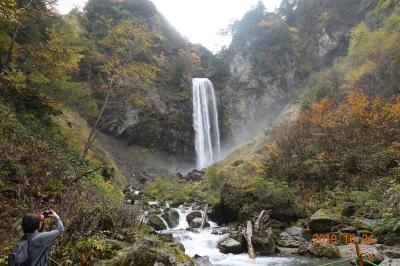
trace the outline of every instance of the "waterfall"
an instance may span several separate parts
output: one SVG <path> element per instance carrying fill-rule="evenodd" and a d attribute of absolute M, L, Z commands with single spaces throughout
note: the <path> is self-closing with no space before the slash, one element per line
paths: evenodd
<path fill-rule="evenodd" d="M 217 160 L 220 153 L 220 139 L 218 121 L 218 115 L 217 111 L 216 98 L 212 82 L 206 78 L 194 78 L 192 81 L 193 107 L 193 125 L 195 132 L 195 147 L 197 158 L 197 168 L 201 169 L 211 164 Z"/>

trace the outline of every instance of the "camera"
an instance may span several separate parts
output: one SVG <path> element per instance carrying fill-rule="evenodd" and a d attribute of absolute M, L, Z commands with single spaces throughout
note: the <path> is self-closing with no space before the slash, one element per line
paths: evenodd
<path fill-rule="evenodd" d="M 42 212 L 41 213 L 45 218 L 50 216 L 52 214 L 52 210 L 50 209 Z"/>

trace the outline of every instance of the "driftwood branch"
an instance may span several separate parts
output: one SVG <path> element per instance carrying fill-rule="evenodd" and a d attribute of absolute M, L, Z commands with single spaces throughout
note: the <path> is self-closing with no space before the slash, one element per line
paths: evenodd
<path fill-rule="evenodd" d="M 208 205 L 206 205 L 205 209 L 203 214 L 202 221 L 200 229 L 204 228 L 204 225 L 207 219 L 207 217 Z"/>
<path fill-rule="evenodd" d="M 99 167 L 98 167 L 89 171 L 86 172 L 76 178 L 72 181 L 72 183 L 76 183 L 77 182 L 84 177 L 92 173 L 104 168 L 105 167 L 101 166 Z"/>
<path fill-rule="evenodd" d="M 268 211 L 262 210 L 259 215 L 258 218 L 255 223 L 255 230 L 257 231 L 261 229 L 261 227 L 265 225 L 268 226 L 271 219 L 270 215 L 271 211 L 269 209 Z"/>
<path fill-rule="evenodd" d="M 247 221 L 247 225 L 246 229 L 243 229 L 242 233 L 246 240 L 248 245 L 248 252 L 249 256 L 251 259 L 255 259 L 256 257 L 255 249 L 254 248 L 252 242 L 253 231 L 252 227 L 252 223 L 251 221 Z"/>

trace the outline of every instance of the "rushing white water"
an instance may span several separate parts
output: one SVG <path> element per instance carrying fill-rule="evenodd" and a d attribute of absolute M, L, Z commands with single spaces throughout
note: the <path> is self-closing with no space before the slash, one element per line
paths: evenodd
<path fill-rule="evenodd" d="M 217 160 L 220 153 L 220 139 L 218 121 L 218 116 L 215 92 L 212 82 L 206 78 L 195 78 L 192 80 L 193 108 L 193 125 L 195 132 L 195 147 L 197 158 L 197 167 L 200 169 L 205 167 L 211 164 Z"/>
<path fill-rule="evenodd" d="M 197 230 L 199 232 L 194 232 L 186 230 L 189 226 L 186 220 L 186 215 L 193 210 L 190 208 L 186 208 L 182 207 L 175 209 L 179 214 L 179 222 L 178 226 L 167 231 L 168 233 L 172 233 L 175 239 L 182 243 L 185 248 L 185 253 L 189 256 L 194 257 L 196 254 L 200 256 L 208 256 L 212 265 L 225 266 L 239 266 L 262 265 L 274 266 L 293 265 L 305 265 L 302 263 L 308 263 L 310 259 L 295 257 L 274 257 L 260 256 L 255 259 L 250 259 L 248 255 L 245 253 L 237 255 L 231 254 L 222 254 L 217 247 L 218 243 L 228 235 L 220 235 L 212 234 L 213 228 L 214 230 L 217 226 L 216 222 L 208 221 L 211 227 Z"/>

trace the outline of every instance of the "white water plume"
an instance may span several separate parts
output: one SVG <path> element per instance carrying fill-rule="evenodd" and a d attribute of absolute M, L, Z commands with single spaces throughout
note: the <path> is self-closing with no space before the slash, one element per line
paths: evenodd
<path fill-rule="evenodd" d="M 195 147 L 197 158 L 197 167 L 200 169 L 210 165 L 218 159 L 220 152 L 220 139 L 218 121 L 218 116 L 215 92 L 212 82 L 206 78 L 195 78 L 192 80 L 193 108 L 193 125 L 195 132 Z"/>

